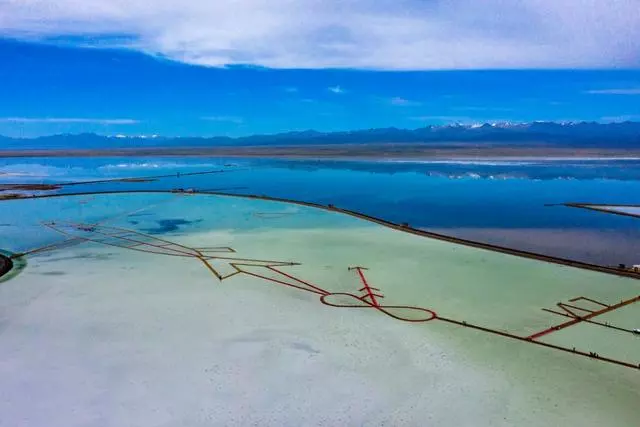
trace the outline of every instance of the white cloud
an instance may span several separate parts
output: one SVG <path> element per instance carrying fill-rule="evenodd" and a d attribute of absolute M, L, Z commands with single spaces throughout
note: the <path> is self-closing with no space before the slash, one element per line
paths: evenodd
<path fill-rule="evenodd" d="M 138 120 L 130 119 L 108 119 L 96 118 L 98 119 L 90 118 L 38 118 L 16 117 L 6 117 L 0 118 L 0 122 L 19 123 L 48 123 L 53 124 L 58 123 L 62 124 L 79 123 L 91 124 L 112 125 L 130 125 L 140 123 Z"/>
<path fill-rule="evenodd" d="M 236 124 L 241 124 L 244 122 L 243 118 L 235 116 L 208 116 L 204 117 L 201 117 L 201 120 L 220 122 L 224 122 Z"/>
<path fill-rule="evenodd" d="M 409 100 L 401 97 L 394 97 L 389 100 L 389 101 L 392 105 L 397 106 L 402 106 L 406 107 L 413 106 L 419 106 L 423 104 L 421 102 Z"/>
<path fill-rule="evenodd" d="M 608 89 L 590 90 L 585 93 L 594 94 L 617 95 L 640 95 L 640 88 L 619 88 L 617 89 Z"/>
<path fill-rule="evenodd" d="M 70 43 L 123 46 L 189 63 L 213 66 L 236 64 L 250 64 L 275 68 L 343 68 L 420 70 L 437 69 L 603 67 L 640 67 L 640 8 L 637 0 L 454 0 L 438 1 L 408 0 L 181 0 L 0 0 L 0 36 L 37 40 L 62 37 Z"/>
<path fill-rule="evenodd" d="M 284 90 L 285 92 L 290 93 L 295 93 L 299 92 L 298 88 L 296 87 L 285 87 Z"/>
<path fill-rule="evenodd" d="M 330 87 L 329 87 L 326 89 L 333 93 L 337 94 L 341 94 L 345 93 L 344 89 L 343 89 L 338 85 Z"/>

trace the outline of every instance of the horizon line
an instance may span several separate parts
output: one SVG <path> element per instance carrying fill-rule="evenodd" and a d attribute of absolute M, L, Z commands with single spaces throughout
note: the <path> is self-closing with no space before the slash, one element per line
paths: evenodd
<path fill-rule="evenodd" d="M 602 126 L 620 124 L 640 124 L 640 121 L 631 120 L 611 121 L 606 122 L 591 120 L 564 120 L 560 121 L 548 120 L 535 120 L 531 121 L 501 121 L 485 122 L 481 121 L 470 123 L 428 124 L 413 128 L 394 127 L 366 128 L 360 128 L 347 130 L 331 131 L 319 131 L 312 128 L 271 133 L 255 133 L 242 136 L 214 135 L 188 135 L 170 136 L 153 133 L 147 134 L 125 134 L 121 133 L 105 134 L 95 132 L 59 133 L 28 137 L 18 136 L 11 136 L 0 134 L 0 138 L 23 140 L 30 140 L 34 139 L 67 136 L 80 136 L 85 135 L 122 139 L 128 138 L 135 139 L 155 139 L 159 138 L 168 139 L 178 139 L 182 138 L 205 139 L 222 138 L 236 140 L 255 137 L 280 136 L 295 134 L 315 133 L 325 135 L 363 132 L 377 130 L 414 131 L 427 128 L 454 128 L 461 127 L 469 129 L 478 129 L 488 125 L 492 127 L 497 127 L 501 125 L 510 126 L 541 124 L 572 125 L 585 124 L 592 124 Z"/>

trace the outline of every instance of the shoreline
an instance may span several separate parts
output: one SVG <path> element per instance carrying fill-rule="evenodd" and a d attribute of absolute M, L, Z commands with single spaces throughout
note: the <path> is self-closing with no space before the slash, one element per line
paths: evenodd
<path fill-rule="evenodd" d="M 102 149 L 46 149 L 0 150 L 0 158 L 63 157 L 125 157 L 129 156 L 146 157 L 207 157 L 256 158 L 337 160 L 402 161 L 476 160 L 480 159 L 493 160 L 507 159 L 516 160 L 640 160 L 640 149 L 597 148 L 583 147 L 570 148 L 533 146 L 515 147 L 488 146 L 484 147 L 446 145 L 414 144 L 388 144 L 347 145 L 271 146 L 221 147 L 141 147 Z"/>
<path fill-rule="evenodd" d="M 505 254 L 555 264 L 640 280 L 640 273 L 574 260 L 552 256 L 465 239 L 455 237 L 414 228 L 407 224 L 398 224 L 387 220 L 351 210 L 343 209 L 331 204 L 323 205 L 316 203 L 291 199 L 272 197 L 265 195 L 250 195 L 208 191 L 160 190 L 113 190 L 111 191 L 95 191 L 71 193 L 34 195 L 16 198 L 0 199 L 0 202 L 9 202 L 13 200 L 21 200 L 104 194 L 165 193 L 169 194 L 206 195 L 252 199 L 286 203 L 314 208 L 346 215 L 398 231 L 423 237 Z"/>

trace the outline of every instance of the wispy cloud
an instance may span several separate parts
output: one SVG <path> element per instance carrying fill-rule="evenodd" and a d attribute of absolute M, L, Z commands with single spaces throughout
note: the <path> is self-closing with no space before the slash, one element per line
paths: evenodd
<path fill-rule="evenodd" d="M 484 112 L 508 112 L 515 110 L 512 108 L 500 107 L 496 107 L 482 106 L 480 107 L 476 106 L 465 106 L 461 107 L 456 107 L 452 108 L 453 110 L 460 111 Z"/>
<path fill-rule="evenodd" d="M 401 97 L 394 97 L 389 100 L 389 104 L 396 106 L 410 107 L 411 106 L 419 106 L 423 104 L 421 102 L 409 100 Z"/>
<path fill-rule="evenodd" d="M 125 47 L 189 63 L 211 66 L 246 64 L 275 68 L 344 68 L 420 70 L 430 69 L 545 68 L 598 68 L 639 67 L 640 17 L 637 0 L 459 0 L 437 1 L 411 0 L 396 1 L 284 0 L 183 0 L 178 2 L 169 0 L 23 0 L 0 2 L 0 36 L 33 40 L 64 40 L 65 44 Z"/>
<path fill-rule="evenodd" d="M 640 114 L 628 114 L 630 115 L 609 116 L 601 117 L 600 121 L 607 122 L 615 122 L 636 121 L 640 121 Z"/>
<path fill-rule="evenodd" d="M 300 90 L 296 87 L 285 87 L 284 90 L 285 92 L 290 93 L 298 93 L 299 91 Z"/>
<path fill-rule="evenodd" d="M 226 116 L 222 115 L 224 116 L 209 116 L 201 117 L 201 120 L 219 122 L 224 122 L 236 124 L 240 124 L 244 123 L 244 119 L 242 117 L 234 116 Z"/>
<path fill-rule="evenodd" d="M 17 117 L 0 117 L 0 122 L 19 123 L 45 123 L 56 124 L 54 123 L 65 124 L 81 123 L 88 124 L 113 125 L 131 125 L 140 123 L 140 120 L 116 118 L 115 119 L 105 118 L 53 118 L 49 117 L 43 118 Z"/>
<path fill-rule="evenodd" d="M 614 88 L 612 89 L 605 89 L 591 90 L 585 92 L 591 94 L 615 95 L 640 95 L 640 88 Z"/>
<path fill-rule="evenodd" d="M 341 94 L 345 93 L 345 91 L 341 86 L 337 85 L 336 86 L 332 86 L 327 88 L 327 90 L 333 93 L 337 94 Z"/>
<path fill-rule="evenodd" d="M 424 116 L 413 116 L 409 117 L 409 120 L 424 122 L 436 122 L 459 123 L 473 123 L 481 121 L 470 117 L 462 116 L 458 116 L 436 115 L 426 115 Z"/>

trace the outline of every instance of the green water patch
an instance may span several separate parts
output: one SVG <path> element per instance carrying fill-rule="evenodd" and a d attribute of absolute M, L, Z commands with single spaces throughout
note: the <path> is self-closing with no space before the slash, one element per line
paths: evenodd
<path fill-rule="evenodd" d="M 0 250 L 0 283 L 4 282 L 14 277 L 22 271 L 27 265 L 26 258 L 22 257 L 12 257 L 15 256 L 11 252 Z"/>

